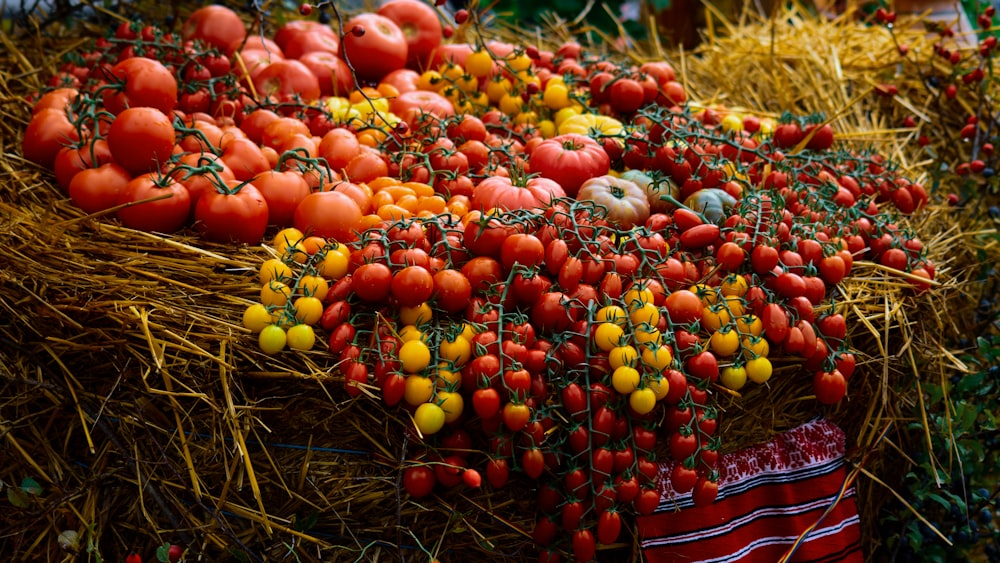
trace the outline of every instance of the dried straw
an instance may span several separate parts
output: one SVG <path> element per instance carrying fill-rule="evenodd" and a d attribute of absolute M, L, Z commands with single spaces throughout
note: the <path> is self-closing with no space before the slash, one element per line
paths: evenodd
<path fill-rule="evenodd" d="M 22 97 L 38 88 L 58 63 L 51 54 L 75 49 L 77 38 L 3 35 L 0 71 L 0 167 L 0 332 L 5 359 L 0 364 L 0 480 L 8 487 L 32 476 L 44 489 L 27 507 L 0 510 L 0 551 L 17 560 L 71 560 L 55 541 L 63 529 L 80 533 L 79 560 L 121 560 L 131 548 L 150 553 L 163 542 L 181 542 L 216 559 L 328 561 L 418 559 L 435 554 L 446 560 L 519 560 L 531 558 L 532 492 L 520 481 L 499 492 L 448 491 L 417 503 L 400 491 L 401 468 L 415 461 L 405 415 L 384 411 L 374 394 L 349 401 L 325 351 L 265 357 L 239 322 L 243 309 L 257 298 L 256 271 L 268 249 L 207 244 L 189 236 L 166 237 L 129 230 L 101 217 L 83 216 L 55 186 L 50 175 L 19 158 L 19 139 L 30 112 Z M 786 361 L 768 386 L 721 398 L 723 442 L 729 450 L 760 442 L 823 412 L 846 428 L 853 463 L 867 458 L 859 485 L 866 530 L 899 479 L 889 462 L 920 446 L 905 430 L 916 405 L 922 405 L 920 381 L 941 382 L 966 368 L 949 347 L 948 335 L 962 334 L 976 261 L 976 235 L 985 228 L 957 218 L 952 210 L 937 207 L 903 224 L 920 234 L 938 265 L 939 283 L 929 292 L 915 296 L 905 280 L 876 265 L 859 262 L 835 305 L 848 319 L 861 364 L 844 404 L 820 410 L 810 396 L 810 378 Z M 936 120 L 933 107 L 914 90 L 885 104 L 863 95 L 891 69 L 891 40 L 880 30 L 860 26 L 847 15 L 830 23 L 788 13 L 772 20 L 715 26 L 733 33 L 712 37 L 694 53 L 666 53 L 680 70 L 688 90 L 704 102 L 737 106 L 766 115 L 824 112 L 845 139 L 881 147 L 916 176 L 926 163 L 903 147 L 909 133 L 893 128 L 903 110 Z M 641 557 L 628 547 L 611 551 L 616 560 Z M 936 460 L 943 476 L 955 459 Z M 906 39 L 921 46 L 921 34 Z"/>

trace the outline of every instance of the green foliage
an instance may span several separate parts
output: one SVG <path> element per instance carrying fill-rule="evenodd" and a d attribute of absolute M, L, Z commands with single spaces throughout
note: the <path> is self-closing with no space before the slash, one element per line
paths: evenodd
<path fill-rule="evenodd" d="M 1000 393 L 1000 335 L 979 336 L 976 344 L 963 359 L 976 368 L 972 373 L 954 376 L 942 385 L 924 383 L 922 387 L 930 435 L 930 449 L 912 455 L 916 463 L 903 479 L 903 494 L 913 509 L 934 525 L 935 532 L 902 504 L 889 505 L 881 517 L 881 527 L 890 537 L 876 559 L 895 561 L 950 561 L 957 560 L 1000 562 L 1000 533 L 994 513 L 1000 508 L 1000 436 L 997 406 Z M 908 429 L 916 436 L 925 433 L 921 422 L 913 422 Z M 914 420 L 920 421 L 920 412 L 915 412 Z"/>

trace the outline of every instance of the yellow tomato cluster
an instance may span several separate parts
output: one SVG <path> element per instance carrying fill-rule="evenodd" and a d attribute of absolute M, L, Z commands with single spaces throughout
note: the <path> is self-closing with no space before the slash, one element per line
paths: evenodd
<path fill-rule="evenodd" d="M 768 358 L 769 348 L 767 341 L 762 335 L 763 325 L 761 319 L 745 309 L 743 300 L 750 286 L 745 277 L 732 274 L 724 278 L 718 287 L 696 284 L 689 289 L 701 298 L 703 307 L 701 327 L 708 332 L 708 348 L 723 364 L 720 374 L 720 382 L 726 387 L 734 391 L 742 389 L 748 380 L 758 384 L 766 383 L 772 375 L 772 366 Z"/>
<path fill-rule="evenodd" d="M 475 333 L 469 324 L 453 325 L 444 330 L 439 342 L 434 342 L 434 335 L 417 327 L 428 326 L 434 317 L 430 306 L 425 303 L 415 307 L 403 307 L 400 312 L 400 322 L 407 323 L 398 333 L 398 337 L 402 343 L 398 353 L 401 368 L 405 376 L 404 402 L 415 408 L 413 416 L 415 427 L 425 436 L 435 434 L 447 423 L 455 422 L 462 416 L 464 409 L 464 399 L 458 390 L 461 383 L 461 370 L 473 355 L 472 337 Z"/>
<path fill-rule="evenodd" d="M 596 316 L 597 325 L 593 334 L 592 345 L 608 354 L 609 365 L 612 370 L 611 381 L 613 387 L 617 392 L 628 396 L 630 406 L 636 413 L 645 414 L 651 412 L 658 402 L 665 398 L 669 391 L 669 384 L 663 374 L 672 364 L 674 360 L 671 349 L 656 326 L 660 318 L 660 312 L 653 302 L 653 294 L 649 289 L 632 288 L 623 297 L 624 306 L 608 305 L 598 310 Z"/>
<path fill-rule="evenodd" d="M 323 300 L 328 292 L 330 283 L 344 277 L 347 273 L 350 250 L 344 245 L 316 237 L 308 237 L 295 228 L 285 228 L 276 235 L 273 244 L 277 257 L 265 260 L 259 269 L 258 275 L 261 286 L 258 302 L 248 306 L 243 315 L 243 326 L 258 335 L 258 345 L 266 354 L 276 354 L 287 347 L 296 350 L 311 350 L 315 343 L 314 326 L 320 321 L 324 308 Z"/>

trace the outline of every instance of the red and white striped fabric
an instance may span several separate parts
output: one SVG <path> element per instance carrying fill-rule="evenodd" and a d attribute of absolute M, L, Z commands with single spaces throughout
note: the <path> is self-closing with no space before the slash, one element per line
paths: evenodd
<path fill-rule="evenodd" d="M 854 488 L 848 483 L 844 460 L 845 436 L 841 429 L 829 421 L 817 419 L 777 436 L 770 442 L 719 457 L 719 495 L 714 505 L 694 507 L 690 493 L 678 494 L 668 484 L 673 461 L 660 466 L 666 488 L 655 513 L 638 519 L 638 529 L 645 558 L 651 562 L 824 562 L 863 562 L 858 515 Z"/>

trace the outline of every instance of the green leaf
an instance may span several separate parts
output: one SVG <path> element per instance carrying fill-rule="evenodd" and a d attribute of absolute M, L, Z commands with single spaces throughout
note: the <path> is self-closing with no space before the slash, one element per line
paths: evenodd
<path fill-rule="evenodd" d="M 37 496 L 41 495 L 42 491 L 42 487 L 37 481 L 30 477 L 25 477 L 22 481 L 20 485 L 20 489 L 26 493 L 32 495 Z"/>
<path fill-rule="evenodd" d="M 12 505 L 19 508 L 28 508 L 30 501 L 30 497 L 23 489 L 10 487 L 7 490 L 7 496 Z"/>
<path fill-rule="evenodd" d="M 164 543 L 157 548 L 156 553 L 157 560 L 162 563 L 169 563 L 169 555 L 170 543 Z"/>
<path fill-rule="evenodd" d="M 955 392 L 964 395 L 971 394 L 983 387 L 983 380 L 985 376 L 985 372 L 976 372 L 978 373 L 964 375 L 959 381 L 955 388 Z"/>
<path fill-rule="evenodd" d="M 941 505 L 946 511 L 950 511 L 952 503 L 947 500 L 940 495 L 935 493 L 928 493 L 926 496 Z"/>
<path fill-rule="evenodd" d="M 983 445 L 979 440 L 971 439 L 962 439 L 957 442 L 959 453 L 966 463 L 972 461 L 979 463 L 985 459 L 986 453 Z"/>

